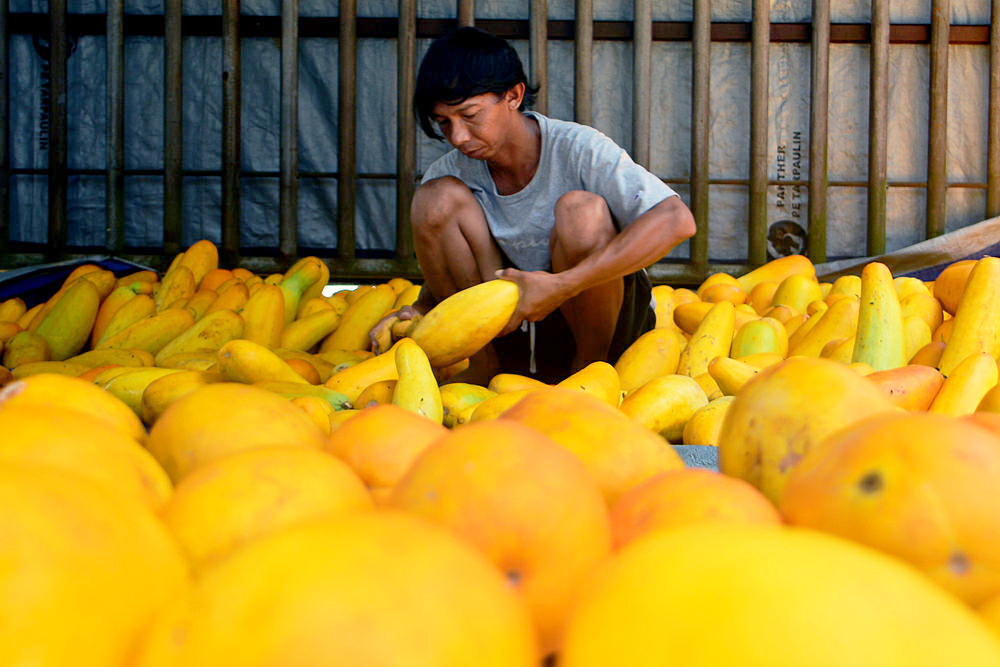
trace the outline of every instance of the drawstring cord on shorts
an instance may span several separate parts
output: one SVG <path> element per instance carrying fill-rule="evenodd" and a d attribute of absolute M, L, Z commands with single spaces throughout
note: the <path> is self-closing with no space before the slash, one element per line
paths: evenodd
<path fill-rule="evenodd" d="M 527 331 L 529 335 L 529 373 L 534 374 L 537 372 L 535 356 L 535 323 L 526 320 L 522 322 L 521 327 L 522 332 Z"/>

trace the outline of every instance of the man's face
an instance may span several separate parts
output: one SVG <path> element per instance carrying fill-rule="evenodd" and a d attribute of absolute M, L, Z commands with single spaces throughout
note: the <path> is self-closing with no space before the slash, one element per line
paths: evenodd
<path fill-rule="evenodd" d="M 513 89 L 502 96 L 492 93 L 486 93 L 474 96 L 454 105 L 450 105 L 440 102 L 433 107 L 431 117 L 447 141 L 464 154 L 471 158 L 485 160 L 495 155 L 503 146 L 511 120 L 516 116 L 521 97 Z"/>

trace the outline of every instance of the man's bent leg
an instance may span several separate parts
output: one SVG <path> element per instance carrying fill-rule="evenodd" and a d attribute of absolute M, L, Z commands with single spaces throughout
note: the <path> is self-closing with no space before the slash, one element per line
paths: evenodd
<path fill-rule="evenodd" d="M 588 256 L 609 243 L 618 234 L 605 200 L 598 195 L 583 191 L 571 191 L 561 197 L 555 206 L 555 224 L 550 242 L 553 272 L 561 272 L 576 265 Z M 614 335 L 623 300 L 623 278 L 617 278 L 584 291 L 564 304 L 561 310 L 574 336 L 576 349 L 573 365 L 575 371 L 594 361 L 606 360 Z"/>
<path fill-rule="evenodd" d="M 411 207 L 411 215 L 416 253 L 425 281 L 425 289 L 429 290 L 435 301 L 439 301 L 458 291 L 493 278 L 495 272 L 502 267 L 501 254 L 490 233 L 482 208 L 466 185 L 454 177 L 442 177 L 422 185 L 416 190 Z"/>
<path fill-rule="evenodd" d="M 494 273 L 502 267 L 501 254 L 489 230 L 483 210 L 468 187 L 457 178 L 443 177 L 423 184 L 416 191 L 411 208 L 411 214 L 416 254 L 424 279 L 424 289 L 420 299 L 431 305 L 461 290 L 494 278 Z M 490 345 L 471 358 L 469 369 L 451 381 L 468 381 L 486 385 L 497 367 L 496 355 Z"/>

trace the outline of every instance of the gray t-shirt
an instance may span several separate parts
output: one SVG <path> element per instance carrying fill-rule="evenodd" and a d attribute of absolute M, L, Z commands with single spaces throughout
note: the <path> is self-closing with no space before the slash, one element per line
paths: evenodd
<path fill-rule="evenodd" d="M 469 158 L 457 150 L 452 150 L 432 163 L 424 174 L 422 182 L 450 175 L 462 181 L 470 188 L 484 210 L 489 227 L 499 246 L 516 267 L 523 270 L 550 270 L 549 241 L 554 224 L 554 206 L 561 195 L 573 190 L 583 190 L 603 196 L 619 228 L 623 228 L 657 204 L 676 193 L 658 178 L 632 160 L 627 152 L 598 130 L 581 124 L 554 119 L 530 111 L 525 113 L 537 120 L 540 128 L 541 148 L 540 162 L 533 178 L 522 190 L 510 195 L 499 195 L 485 161 Z"/>

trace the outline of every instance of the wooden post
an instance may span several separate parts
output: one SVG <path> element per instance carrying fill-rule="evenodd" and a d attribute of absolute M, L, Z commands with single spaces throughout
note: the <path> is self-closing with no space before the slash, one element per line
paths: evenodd
<path fill-rule="evenodd" d="M 944 233 L 946 229 L 947 207 L 947 164 L 948 56 L 950 24 L 950 0 L 932 0 L 932 13 L 930 55 L 930 63 L 928 173 L 926 235 L 929 239 Z"/>
<path fill-rule="evenodd" d="M 400 260 L 409 260 L 414 254 L 414 248 L 410 215 L 410 206 L 415 188 L 416 159 L 415 142 L 415 120 L 412 108 L 415 88 L 416 66 L 416 0 L 400 0 L 399 7 L 397 110 L 398 117 L 397 134 L 397 206 L 396 257 Z"/>
<path fill-rule="evenodd" d="M 548 74 L 547 59 L 548 19 L 547 0 L 531 0 L 529 21 L 530 79 L 531 84 L 538 86 L 538 91 L 534 107 L 539 113 L 548 114 Z"/>
<path fill-rule="evenodd" d="M 753 0 L 753 11 L 751 54 L 751 92 L 750 169 L 748 263 L 752 266 L 764 264 L 767 260 L 768 129 L 770 11 L 770 0 Z"/>
<path fill-rule="evenodd" d="M 67 239 L 67 155 L 68 144 L 67 129 L 67 23 L 66 0 L 49 0 L 50 26 L 49 40 L 50 46 L 49 155 L 48 162 L 48 233 L 46 253 L 50 258 L 58 258 L 65 250 Z"/>
<path fill-rule="evenodd" d="M 652 0 L 634 0 L 633 84 L 633 153 L 635 161 L 648 169 L 650 165 L 652 86 L 651 62 L 652 38 Z"/>
<path fill-rule="evenodd" d="M 356 120 L 356 58 L 357 43 L 356 28 L 356 0 L 340 0 L 340 29 L 338 49 L 339 59 L 338 172 L 338 256 L 341 261 L 352 261 L 355 256 L 356 241 L 355 237 L 356 163 L 355 142 Z"/>
<path fill-rule="evenodd" d="M 810 139 L 808 202 L 808 235 L 807 254 L 814 263 L 825 263 L 827 256 L 827 185 L 828 179 L 827 164 L 829 95 L 830 0 L 813 0 L 811 84 Z"/>
<path fill-rule="evenodd" d="M 164 80 L 164 168 L 163 245 L 164 254 L 169 257 L 179 253 L 182 239 L 183 197 L 183 113 L 182 0 L 166 0 L 165 5 L 164 45 L 165 55 Z"/>
<path fill-rule="evenodd" d="M 691 208 L 696 224 L 696 233 L 690 242 L 690 262 L 694 271 L 703 275 L 708 262 L 709 204 L 709 134 L 711 59 L 711 0 L 700 0 L 694 3 L 694 15 L 692 41 L 692 126 L 691 149 Z"/>
<path fill-rule="evenodd" d="M 298 106 L 299 96 L 298 53 L 299 45 L 298 32 L 299 0 L 283 0 L 281 19 L 281 132 L 279 210 L 279 254 L 283 261 L 289 262 L 298 255 Z"/>
<path fill-rule="evenodd" d="M 593 120 L 592 102 L 593 94 L 593 63 L 592 58 L 593 36 L 593 0 L 576 0 L 575 41 L 575 97 L 574 117 L 577 122 L 589 125 Z"/>
<path fill-rule="evenodd" d="M 889 42 L 889 0 L 872 0 L 872 22 L 871 26 L 869 128 L 867 255 L 880 255 L 885 253 L 887 188 L 887 139 L 889 64 L 888 52 Z"/>
<path fill-rule="evenodd" d="M 124 113 L 124 32 L 123 28 L 124 0 L 108 0 L 106 22 L 107 97 L 106 104 L 107 119 L 106 132 L 107 141 L 106 154 L 106 246 L 109 253 L 118 254 L 124 251 Z"/>

